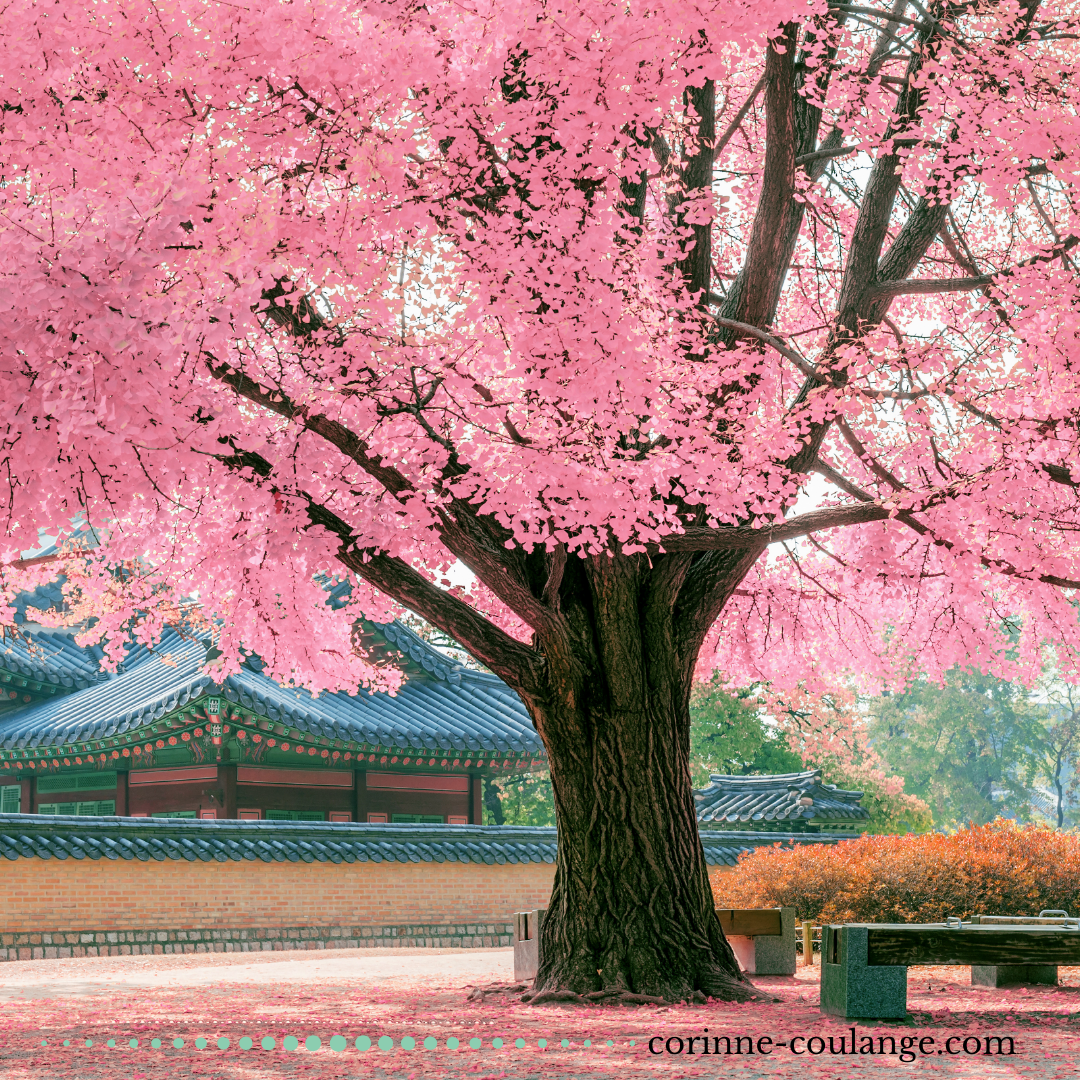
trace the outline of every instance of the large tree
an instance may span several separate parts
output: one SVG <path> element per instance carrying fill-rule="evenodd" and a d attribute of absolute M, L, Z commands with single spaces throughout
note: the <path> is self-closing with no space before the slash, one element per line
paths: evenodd
<path fill-rule="evenodd" d="M 716 920 L 694 814 L 688 767 L 688 703 L 696 668 L 784 685 L 846 666 L 869 678 L 886 672 L 893 652 L 932 677 L 959 662 L 993 657 L 1015 624 L 1022 624 L 1019 667 L 1037 667 L 1040 642 L 1077 646 L 1078 509 L 1077 164 L 1076 0 L 897 1 L 889 8 L 819 1 L 504 0 L 297 0 L 264 4 L 99 0 L 77 5 L 14 0 L 2 9 L 0 440 L 8 562 L 79 515 L 108 534 L 102 558 L 127 565 L 125 597 L 87 586 L 110 644 L 131 628 L 152 637 L 167 593 L 198 597 L 228 664 L 242 647 L 259 650 L 271 673 L 330 688 L 377 676 L 349 647 L 349 620 L 399 602 L 459 642 L 522 696 L 549 751 L 561 850 L 541 950 L 537 994 L 642 994 L 672 999 L 749 995 Z M 330 612 L 319 582 L 333 571 L 355 579 L 351 605 Z M 443 575 L 460 563 L 476 585 L 453 588 Z"/>

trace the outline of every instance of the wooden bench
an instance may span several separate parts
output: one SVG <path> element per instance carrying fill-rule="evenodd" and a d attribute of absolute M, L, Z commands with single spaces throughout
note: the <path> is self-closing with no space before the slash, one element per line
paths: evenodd
<path fill-rule="evenodd" d="M 1058 965 L 1028 965 L 971 965 L 971 985 L 998 987 L 1028 983 L 1051 985 L 1058 985 Z M 1066 925 L 1074 921 L 1063 911 L 1044 910 L 1037 916 L 973 915 L 970 922 L 975 925 Z"/>
<path fill-rule="evenodd" d="M 765 909 L 716 909 L 723 931 L 741 967 L 747 974 L 766 975 L 790 975 L 795 973 L 797 956 L 795 913 L 794 907 Z"/>
<path fill-rule="evenodd" d="M 723 930 L 741 967 L 749 974 L 766 975 L 793 975 L 796 969 L 796 933 L 794 907 L 769 909 L 715 909 Z M 538 941 L 546 909 L 514 913 L 514 981 L 529 981 L 535 978 L 538 965 Z"/>
<path fill-rule="evenodd" d="M 1075 919 L 1023 923 L 996 921 L 1007 917 L 982 916 L 979 923 L 963 923 L 958 919 L 941 924 L 834 924 L 823 927 L 820 1011 L 850 1019 L 904 1019 L 907 1014 L 907 967 L 916 965 L 957 964 L 975 967 L 1044 967 L 1060 965 L 1080 965 L 1080 923 Z"/>

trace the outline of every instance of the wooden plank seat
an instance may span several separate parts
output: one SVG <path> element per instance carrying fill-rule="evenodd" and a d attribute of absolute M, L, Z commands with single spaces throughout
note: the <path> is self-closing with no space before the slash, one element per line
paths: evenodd
<path fill-rule="evenodd" d="M 904 1019 L 907 1014 L 907 967 L 917 965 L 957 964 L 978 967 L 1043 967 L 1080 964 L 1080 923 L 1075 919 L 1062 919 L 1051 922 L 1007 922 L 983 916 L 979 923 L 954 921 L 942 924 L 832 924 L 823 928 L 820 1011 L 851 1019 Z"/>
<path fill-rule="evenodd" d="M 716 909 L 723 931 L 741 967 L 747 974 L 766 975 L 793 975 L 796 970 L 796 932 L 794 907 L 765 909 Z"/>
<path fill-rule="evenodd" d="M 749 974 L 766 975 L 793 975 L 796 968 L 796 931 L 793 907 L 767 909 L 715 909 L 723 930 L 742 968 Z M 514 913 L 514 963 L 515 981 L 532 981 L 537 974 L 539 938 L 546 908 Z"/>
<path fill-rule="evenodd" d="M 971 965 L 971 985 L 996 987 L 1031 983 L 1049 985 L 1058 985 L 1058 965 L 1016 964 L 998 964 L 994 965 Z M 1074 921 L 1063 911 L 1042 911 L 1039 916 L 991 915 L 976 914 L 972 916 L 970 922 L 975 925 L 999 925 L 1004 924 L 1027 925 L 1066 925 Z"/>

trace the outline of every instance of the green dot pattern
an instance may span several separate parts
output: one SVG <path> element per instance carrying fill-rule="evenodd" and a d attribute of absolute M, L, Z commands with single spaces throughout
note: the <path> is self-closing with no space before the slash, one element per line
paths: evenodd
<path fill-rule="evenodd" d="M 303 1049 L 309 1052 L 318 1052 L 324 1045 L 321 1036 L 312 1034 L 299 1038 L 293 1035 L 284 1036 L 281 1041 L 282 1049 L 290 1052 L 299 1050 L 303 1038 Z M 414 1051 L 417 1046 L 417 1037 L 403 1036 L 398 1044 L 390 1035 L 380 1035 L 375 1044 L 382 1052 L 394 1051 L 396 1045 L 405 1051 Z M 156 1051 L 162 1048 L 163 1040 L 157 1037 L 140 1042 L 139 1038 L 131 1038 L 126 1041 L 127 1048 L 134 1049 L 147 1045 Z M 330 1037 L 327 1044 L 330 1050 L 337 1052 L 349 1049 L 349 1039 L 340 1033 Z M 357 1051 L 369 1051 L 373 1045 L 372 1036 L 357 1036 L 352 1045 Z M 272 1036 L 266 1035 L 257 1040 L 263 1051 L 275 1050 L 279 1042 Z M 422 1048 L 429 1051 L 438 1049 L 439 1041 L 434 1035 L 422 1038 Z M 236 1043 L 241 1051 L 251 1050 L 255 1045 L 255 1039 L 244 1035 Z M 220 1036 L 213 1040 L 218 1050 L 227 1051 L 233 1044 L 228 1036 Z M 450 1036 L 445 1039 L 445 1049 L 458 1050 L 462 1044 L 458 1037 Z M 467 1046 L 474 1051 L 483 1051 L 483 1040 L 478 1037 L 470 1037 Z M 498 1051 L 508 1044 L 503 1037 L 495 1036 L 490 1039 L 490 1047 Z M 204 1050 L 211 1041 L 201 1036 L 194 1039 L 194 1048 Z M 186 1045 L 184 1037 L 171 1038 L 171 1047 L 180 1051 Z M 515 1037 L 512 1045 L 520 1050 L 529 1045 L 524 1037 Z M 548 1047 L 548 1039 L 541 1037 L 536 1042 L 537 1049 L 543 1050 Z M 592 1039 L 584 1038 L 579 1045 L 585 1050 L 593 1047 Z M 105 1043 L 106 1048 L 115 1049 L 118 1045 L 117 1038 L 110 1038 Z M 562 1038 L 558 1044 L 566 1050 L 573 1045 L 570 1039 Z M 608 1048 L 615 1047 L 615 1040 L 609 1038 L 602 1043 Z M 96 1043 L 88 1037 L 83 1044 L 91 1049 Z M 628 1039 L 626 1045 L 635 1047 L 637 1039 Z M 62 1046 L 71 1047 L 71 1038 L 63 1040 Z M 49 1046 L 48 1040 L 41 1039 L 40 1046 Z"/>

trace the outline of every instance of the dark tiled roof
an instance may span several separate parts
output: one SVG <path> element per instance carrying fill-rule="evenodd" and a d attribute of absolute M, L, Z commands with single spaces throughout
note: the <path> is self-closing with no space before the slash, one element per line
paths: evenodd
<path fill-rule="evenodd" d="M 184 642 L 175 634 L 167 633 L 155 654 L 143 649 L 136 650 L 125 663 L 126 672 L 59 699 L 46 701 L 0 717 L 0 750 L 29 747 L 60 746 L 132 734 L 137 739 L 136 731 L 196 697 L 212 681 L 198 672 L 205 659 L 205 647 L 197 642 Z"/>
<path fill-rule="evenodd" d="M 28 751 L 71 747 L 111 740 L 110 747 L 133 744 L 163 730 L 161 723 L 206 695 L 217 694 L 258 718 L 262 727 L 299 729 L 315 742 L 354 750 L 359 747 L 489 754 L 535 759 L 544 757 L 543 746 L 520 699 L 494 675 L 466 669 L 450 661 L 399 624 L 372 627 L 372 632 L 406 652 L 414 671 L 396 696 L 367 692 L 312 695 L 306 690 L 281 686 L 264 675 L 256 659 L 219 684 L 203 671 L 207 647 L 168 630 L 154 650 L 135 646 L 125 658 L 120 673 L 109 677 L 87 661 L 81 691 L 0 714 L 0 756 L 22 758 Z M 189 715 L 171 726 L 196 725 L 201 718 Z M 73 645 L 69 651 L 53 650 L 64 659 L 79 655 Z"/>
<path fill-rule="evenodd" d="M 735 828 L 750 826 L 767 827 L 773 823 L 783 823 L 791 827 L 826 824 L 837 826 L 852 826 L 869 818 L 869 812 L 858 804 L 863 792 L 841 790 L 834 785 L 822 783 L 822 774 L 818 769 L 805 772 L 764 776 L 711 776 L 709 785 L 695 793 L 698 821 L 703 826 Z"/>
<path fill-rule="evenodd" d="M 104 676 L 100 669 L 98 655 L 92 651 L 76 645 L 71 635 L 55 631 L 40 631 L 33 633 L 10 633 L 0 640 L 0 694 L 28 686 L 36 690 L 46 687 L 52 692 L 65 693 L 92 685 Z"/>
<path fill-rule="evenodd" d="M 314 824 L 272 821 L 217 821 L 74 817 L 9 814 L 0 816 L 0 856 L 12 860 L 23 858 L 225 861 L 261 860 L 265 862 L 371 862 L 554 863 L 556 855 L 557 831 L 550 827 L 502 827 L 329 823 Z M 711 865 L 734 865 L 740 853 L 768 843 L 833 843 L 845 837 L 736 833 L 725 834 L 722 844 L 703 836 L 706 860 Z"/>
<path fill-rule="evenodd" d="M 40 586 L 33 590 L 20 593 L 15 598 L 13 604 L 15 611 L 13 620 L 16 625 L 22 625 L 34 619 L 33 613 L 27 614 L 27 607 L 42 611 L 47 611 L 61 608 L 64 602 L 62 586 L 65 579 L 61 576 L 55 580 Z"/>

